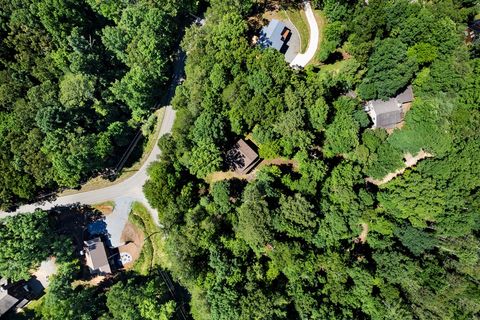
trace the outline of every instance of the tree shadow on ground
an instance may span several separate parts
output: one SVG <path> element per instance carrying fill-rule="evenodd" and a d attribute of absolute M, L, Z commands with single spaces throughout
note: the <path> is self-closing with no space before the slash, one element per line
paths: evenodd
<path fill-rule="evenodd" d="M 89 236 L 88 231 L 89 224 L 99 224 L 99 231 L 102 227 L 106 231 L 106 225 L 104 221 L 105 217 L 101 212 L 87 205 L 77 203 L 75 204 L 55 207 L 48 211 L 54 223 L 54 228 L 57 233 L 73 240 L 76 254 L 78 254 L 83 248 L 83 241 Z"/>
<path fill-rule="evenodd" d="M 283 10 L 287 10 L 292 8 L 297 9 L 303 8 L 303 0 L 264 0 L 266 1 L 258 2 L 254 9 L 254 14 L 262 13 L 268 11 Z"/>

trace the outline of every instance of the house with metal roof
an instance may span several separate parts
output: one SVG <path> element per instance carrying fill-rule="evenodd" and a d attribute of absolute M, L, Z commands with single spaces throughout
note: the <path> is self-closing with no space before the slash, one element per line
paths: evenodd
<path fill-rule="evenodd" d="M 411 86 L 408 86 L 405 91 L 402 92 L 395 97 L 387 100 L 372 100 L 367 102 L 365 109 L 371 118 L 373 122 L 373 128 L 383 128 L 388 129 L 393 128 L 403 120 L 404 116 L 404 106 L 408 103 L 412 102 L 414 98 L 413 94 L 413 90 Z"/>
<path fill-rule="evenodd" d="M 85 246 L 85 253 L 86 263 L 90 270 L 91 274 L 100 275 L 104 275 L 112 273 L 108 257 L 106 248 L 103 242 L 100 237 L 98 237 L 84 242 Z"/>
<path fill-rule="evenodd" d="M 290 29 L 282 22 L 278 20 L 273 19 L 267 26 L 263 27 L 260 33 L 259 42 L 260 46 L 264 48 L 270 47 L 274 48 L 284 54 L 288 49 L 288 43 L 291 37 L 292 33 Z"/>

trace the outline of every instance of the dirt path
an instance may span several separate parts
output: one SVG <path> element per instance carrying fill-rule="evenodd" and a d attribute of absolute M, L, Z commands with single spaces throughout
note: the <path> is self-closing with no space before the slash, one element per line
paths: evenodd
<path fill-rule="evenodd" d="M 358 238 L 361 243 L 364 244 L 366 242 L 369 229 L 369 227 L 367 223 L 362 223 L 362 231 Z"/>
<path fill-rule="evenodd" d="M 421 160 L 426 158 L 433 157 L 433 155 L 423 150 L 422 150 L 415 156 L 413 156 L 409 153 L 408 153 L 404 155 L 405 163 L 405 167 L 394 172 L 387 174 L 383 179 L 379 180 L 374 179 L 370 177 L 366 178 L 366 181 L 374 184 L 378 186 L 386 183 L 390 181 L 395 178 L 395 177 L 404 173 L 406 169 L 414 166 Z"/>
<path fill-rule="evenodd" d="M 259 166 L 257 170 L 263 166 L 274 165 L 278 166 L 285 165 L 291 165 L 295 170 L 298 169 L 298 162 L 299 161 L 286 159 L 277 158 L 275 159 L 267 160 L 263 160 Z"/>

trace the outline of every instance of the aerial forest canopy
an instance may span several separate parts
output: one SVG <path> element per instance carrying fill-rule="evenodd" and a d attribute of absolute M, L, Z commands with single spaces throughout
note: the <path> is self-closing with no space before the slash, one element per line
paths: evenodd
<path fill-rule="evenodd" d="M 31 200 L 41 191 L 53 190 L 57 187 L 74 187 L 97 171 L 115 165 L 132 139 L 136 129 L 150 114 L 169 77 L 170 58 L 174 47 L 180 41 L 179 32 L 181 26 L 178 17 L 184 14 L 191 6 L 189 1 L 168 1 L 24 0 L 15 1 L 0 0 L 0 208 L 7 208 L 21 201 Z"/>
<path fill-rule="evenodd" d="M 114 165 L 127 146 L 139 125 L 150 115 L 170 77 L 171 56 L 179 41 L 186 55 L 185 80 L 177 89 L 172 104 L 177 113 L 173 131 L 160 139 L 161 158 L 149 168 L 150 178 L 143 191 L 158 214 L 163 228 L 146 236 L 158 235 L 160 249 L 142 248 L 156 261 L 144 274 L 120 273 L 97 288 L 78 283 L 80 264 L 67 237 L 58 232 L 62 220 L 43 210 L 0 220 L 0 273 L 13 281 L 30 278 L 30 272 L 49 256 L 56 256 L 60 266 L 31 318 L 62 319 L 175 319 L 182 304 L 172 298 L 161 267 L 189 292 L 191 317 L 196 320 L 310 319 L 479 319 L 480 311 L 480 41 L 467 43 L 464 32 L 469 24 L 480 17 L 480 6 L 476 0 L 311 0 L 323 20 L 321 45 L 313 62 L 302 70 L 288 66 L 282 53 L 255 45 L 263 14 L 278 5 L 285 10 L 298 10 L 301 1 L 209 0 L 203 21 L 191 22 L 204 1 L 182 0 L 0 0 L 0 208 L 6 208 L 32 199 L 41 192 L 75 186 L 99 170 Z M 414 99 L 397 129 L 374 128 L 365 107 L 367 101 L 395 97 L 411 86 Z M 240 138 L 255 147 L 262 161 L 249 174 L 233 172 L 227 155 Z"/>
<path fill-rule="evenodd" d="M 480 185 L 480 64 L 478 46 L 465 44 L 463 31 L 480 9 L 475 1 L 461 0 L 429 1 L 353 1 L 319 0 L 314 3 L 325 14 L 327 21 L 318 60 L 325 62 L 298 72 L 289 67 L 281 54 L 272 49 L 263 50 L 251 44 L 251 38 L 258 28 L 251 17 L 264 9 L 264 1 L 210 1 L 205 25 L 188 28 L 182 46 L 187 53 L 186 80 L 177 90 L 173 103 L 177 116 L 173 133 L 161 139 L 162 159 L 150 169 L 150 180 L 143 188 L 152 205 L 158 209 L 161 222 L 165 227 L 166 253 L 171 262 L 167 268 L 192 293 L 191 309 L 194 319 L 472 319 L 480 317 L 480 198 L 478 192 Z M 392 98 L 412 84 L 415 99 L 402 128 L 391 131 L 372 129 L 370 120 L 363 109 L 363 100 Z M 267 160 L 248 176 L 226 174 L 225 154 L 239 138 L 251 140 L 257 145 L 260 158 Z M 379 180 L 405 166 L 403 157 L 421 152 L 429 156 L 386 183 L 370 183 L 366 178 Z M 334 59 L 343 52 L 341 64 Z M 357 95 L 345 94 L 353 89 Z"/>

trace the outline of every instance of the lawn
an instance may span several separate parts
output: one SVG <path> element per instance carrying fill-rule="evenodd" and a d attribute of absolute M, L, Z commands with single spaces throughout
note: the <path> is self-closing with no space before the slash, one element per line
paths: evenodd
<path fill-rule="evenodd" d="M 60 196 L 64 196 L 84 192 L 100 189 L 119 183 L 127 179 L 132 176 L 140 169 L 147 159 L 154 147 L 156 142 L 159 135 L 165 112 L 165 108 L 161 108 L 155 112 L 157 118 L 157 122 L 155 128 L 152 132 L 147 138 L 147 142 L 144 147 L 142 156 L 139 160 L 129 167 L 124 168 L 119 176 L 113 181 L 99 177 L 94 178 L 83 184 L 79 190 L 71 189 L 66 190 L 61 193 Z"/>
<path fill-rule="evenodd" d="M 341 60 L 331 64 L 329 64 L 321 65 L 320 69 L 323 71 L 328 72 L 330 72 L 338 74 L 342 68 L 346 65 L 348 60 Z"/>
<path fill-rule="evenodd" d="M 157 226 L 155 224 L 149 212 L 142 204 L 136 202 L 132 205 L 132 209 L 129 216 L 129 221 L 140 229 L 144 233 L 145 239 L 141 254 L 139 258 L 135 263 L 134 270 L 141 274 L 147 274 L 152 267 L 159 266 L 163 268 L 168 268 L 170 265 L 164 252 L 165 243 L 163 231 Z"/>
<path fill-rule="evenodd" d="M 306 15 L 303 9 L 290 8 L 289 10 L 283 11 L 287 19 L 291 21 L 295 26 L 300 34 L 301 44 L 301 53 L 304 53 L 307 49 L 309 41 L 310 34 L 308 22 Z"/>

